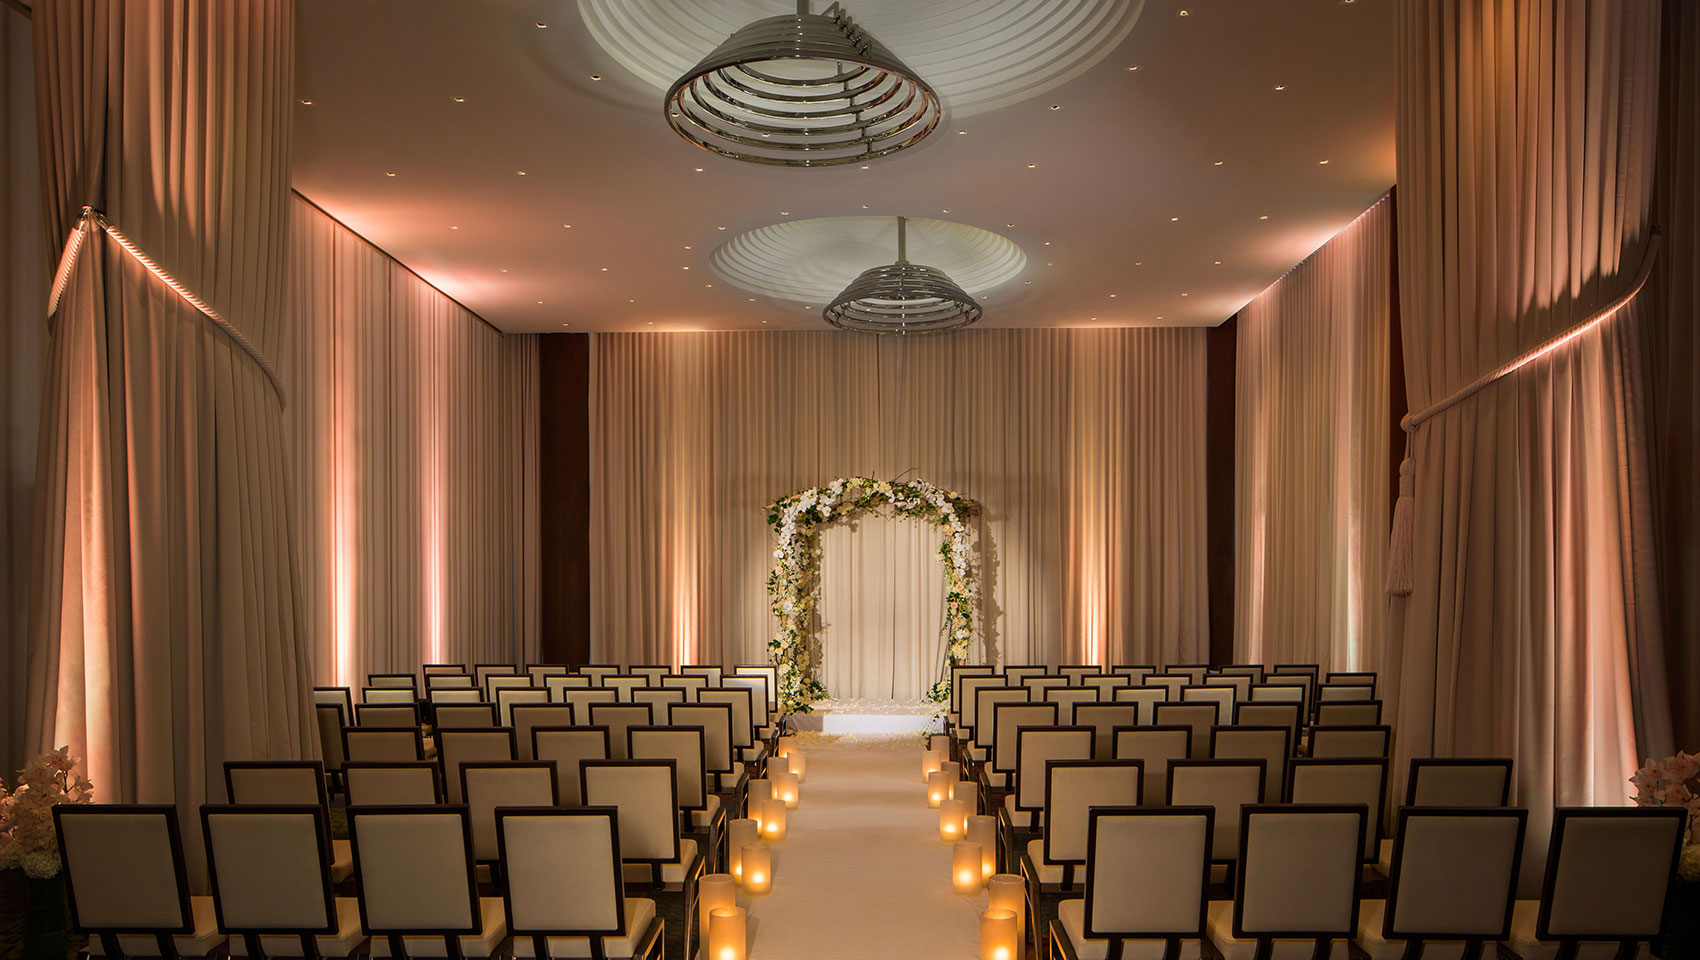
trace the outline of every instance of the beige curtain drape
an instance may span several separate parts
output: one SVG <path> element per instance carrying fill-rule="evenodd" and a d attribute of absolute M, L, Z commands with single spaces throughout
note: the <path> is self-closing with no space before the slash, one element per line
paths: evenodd
<path fill-rule="evenodd" d="M 1637 299 L 1616 319 L 1434 418 L 1415 433 L 1414 591 L 1402 611 L 1396 769 L 1415 755 L 1506 755 L 1516 758 L 1517 801 L 1532 807 L 1530 857 L 1538 863 L 1551 804 L 1623 804 L 1641 744 L 1669 744 L 1656 578 L 1650 566 L 1651 523 L 1641 371 L 1648 299 Z M 1411 410 L 1421 410 L 1613 300 L 1636 273 L 1648 240 L 1660 50 L 1657 0 L 1403 0 L 1400 19 L 1398 183 L 1404 350 Z"/>
<path fill-rule="evenodd" d="M 1384 198 L 1240 311 L 1237 323 L 1235 455 L 1236 602 L 1235 657 L 1239 662 L 1313 662 L 1335 670 L 1379 670 L 1385 635 L 1383 587 L 1389 518 L 1389 452 L 1388 377 L 1392 202 Z"/>
<path fill-rule="evenodd" d="M 99 230 L 90 231 L 52 323 L 35 512 L 28 715 L 32 747 L 66 744 L 86 761 L 99 800 L 174 802 L 185 812 L 221 794 L 223 760 L 294 757 L 317 750 L 286 497 L 281 399 L 258 362 Z M 291 132 L 294 6 L 286 0 L 233 4 L 207 0 L 45 0 L 34 5 L 34 49 L 48 248 L 55 262 L 85 203 L 104 211 L 146 254 L 240 330 L 263 356 L 275 356 L 284 320 Z"/>
<path fill-rule="evenodd" d="M 10 783 L 26 755 L 27 654 L 30 534 L 41 394 L 46 363 L 46 303 L 51 266 L 42 244 L 43 228 L 34 103 L 33 61 L 30 18 L 14 8 L 0 5 L 0 226 L 0 777 Z"/>
<path fill-rule="evenodd" d="M 592 654 L 599 660 L 652 663 L 764 661 L 771 623 L 765 586 L 773 544 L 763 507 L 778 497 L 850 474 L 923 477 L 981 502 L 984 641 L 972 654 L 1009 662 L 1207 660 L 1204 476 L 1205 332 L 1191 329 L 976 330 L 940 338 L 884 339 L 838 333 L 594 335 L 592 367 Z M 823 678 L 837 697 L 917 697 L 938 673 L 941 573 L 922 561 L 937 545 L 924 531 L 900 522 L 875 520 L 850 537 L 838 533 L 823 542 Z"/>
<path fill-rule="evenodd" d="M 280 363 L 293 399 L 286 432 L 302 564 L 302 603 L 318 683 L 359 687 L 371 672 L 415 672 L 424 662 L 523 662 L 536 659 L 538 598 L 537 445 L 538 371 L 536 336 L 505 336 L 313 205 L 297 196 L 292 205 L 291 323 L 280 349 Z"/>

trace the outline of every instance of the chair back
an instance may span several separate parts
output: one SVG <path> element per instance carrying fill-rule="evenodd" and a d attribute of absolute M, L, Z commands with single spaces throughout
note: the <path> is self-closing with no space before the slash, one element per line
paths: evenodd
<path fill-rule="evenodd" d="M 1096 701 L 1114 701 L 1115 691 L 1132 686 L 1132 678 L 1126 675 L 1114 674 L 1101 674 L 1082 678 L 1079 685 L 1090 687 L 1097 691 L 1097 696 L 1090 698 Z"/>
<path fill-rule="evenodd" d="M 749 665 L 738 665 L 733 668 L 733 675 L 746 676 L 759 676 L 765 678 L 765 691 L 770 711 L 778 711 L 778 672 L 777 667 L 771 664 L 751 664 Z"/>
<path fill-rule="evenodd" d="M 1113 665 L 1110 669 L 1110 674 L 1130 677 L 1134 685 L 1142 685 L 1144 678 L 1157 672 L 1157 667 L 1153 665 Z"/>
<path fill-rule="evenodd" d="M 1214 726 L 1211 731 L 1210 758 L 1222 760 L 1255 759 L 1265 761 L 1265 777 L 1263 793 L 1259 803 L 1278 803 L 1282 800 L 1287 762 L 1291 754 L 1290 732 L 1286 726 L 1252 726 Z"/>
<path fill-rule="evenodd" d="M 667 724 L 674 726 L 697 726 L 703 728 L 706 755 L 705 760 L 709 772 L 721 775 L 735 774 L 735 756 L 732 746 L 732 734 L 733 706 L 727 703 L 674 703 L 667 706 Z"/>
<path fill-rule="evenodd" d="M 392 687 L 405 688 L 413 692 L 413 698 L 417 700 L 418 680 L 416 676 L 409 673 L 375 673 L 368 674 L 367 687 Z"/>
<path fill-rule="evenodd" d="M 422 665 L 421 673 L 429 683 L 430 677 L 444 675 L 468 675 L 465 664 L 455 663 L 434 663 Z"/>
<path fill-rule="evenodd" d="M 1010 773 L 1016 770 L 1017 732 L 1026 727 L 1055 727 L 1058 722 L 1058 704 L 1046 702 L 1003 701 L 993 704 L 991 711 L 992 752 L 990 756 L 990 768 L 997 773 Z"/>
<path fill-rule="evenodd" d="M 442 689 L 459 689 L 468 688 L 481 689 L 481 685 L 475 682 L 474 677 L 462 669 L 457 672 L 426 673 L 424 677 L 427 694 Z"/>
<path fill-rule="evenodd" d="M 649 678 L 645 676 L 608 676 L 601 678 L 600 684 L 603 688 L 616 691 L 617 697 L 617 702 L 627 703 L 632 701 L 632 691 L 640 687 L 647 686 L 649 682 Z"/>
<path fill-rule="evenodd" d="M 486 728 L 496 727 L 495 704 L 479 703 L 433 703 L 434 724 L 438 732 L 447 729 Z"/>
<path fill-rule="evenodd" d="M 353 723 L 353 706 L 351 692 L 348 687 L 323 687 L 315 686 L 314 691 L 314 701 L 316 706 L 335 706 L 340 708 L 342 725 L 347 725 Z"/>
<path fill-rule="evenodd" d="M 1512 760 L 1508 758 L 1414 758 L 1410 764 L 1405 804 L 1411 806 L 1500 807 L 1509 804 L 1512 767 Z"/>
<path fill-rule="evenodd" d="M 591 725 L 607 727 L 609 731 L 611 755 L 615 759 L 628 759 L 627 751 L 628 743 L 626 732 L 630 726 L 645 726 L 654 724 L 653 705 L 645 703 L 592 703 L 589 709 Z"/>
<path fill-rule="evenodd" d="M 340 773 L 345 761 L 343 730 L 348 724 L 344 718 L 351 717 L 351 706 L 346 714 L 342 706 L 331 704 L 318 704 L 315 708 L 318 730 L 321 756 L 327 772 Z"/>
<path fill-rule="evenodd" d="M 572 708 L 569 704 L 541 702 L 514 703 L 511 707 L 511 725 L 515 736 L 517 759 L 526 760 L 535 759 L 532 731 L 539 727 L 566 727 L 572 725 Z"/>
<path fill-rule="evenodd" d="M 1261 683 L 1265 673 L 1265 668 L 1260 664 L 1233 664 L 1219 667 L 1215 671 L 1224 676 L 1244 676 L 1250 678 L 1252 683 Z"/>
<path fill-rule="evenodd" d="M 731 732 L 733 746 L 742 749 L 752 748 L 755 744 L 754 707 L 755 691 L 747 687 L 730 687 L 711 686 L 697 689 L 695 702 L 705 704 L 729 704 L 732 708 Z"/>
<path fill-rule="evenodd" d="M 457 804 L 467 802 L 461 791 L 462 779 L 460 773 L 462 766 L 468 762 L 511 761 L 518 759 L 515 732 L 509 727 L 439 730 L 437 738 L 438 759 L 442 766 L 447 802 Z"/>
<path fill-rule="evenodd" d="M 771 725 L 771 711 L 770 702 L 766 692 L 767 680 L 765 676 L 756 676 L 727 676 L 722 678 L 722 687 L 727 689 L 746 688 L 751 691 L 752 717 L 752 724 L 758 731 Z"/>
<path fill-rule="evenodd" d="M 382 686 L 372 687 L 362 688 L 362 704 L 400 705 L 414 703 L 417 698 L 413 690 L 407 687 Z"/>
<path fill-rule="evenodd" d="M 580 688 L 562 687 L 562 694 L 564 701 L 572 706 L 573 710 L 574 723 L 581 725 L 592 725 L 593 721 L 590 714 L 590 709 L 600 703 L 617 703 L 617 691 L 600 687 Z"/>
<path fill-rule="evenodd" d="M 311 935 L 335 933 L 338 923 L 330 872 L 330 834 L 325 810 L 317 805 L 208 805 L 201 806 L 201 817 L 212 893 L 220 932 L 246 938 L 249 957 L 260 957 L 258 938 L 263 935 Z"/>
<path fill-rule="evenodd" d="M 1386 725 L 1348 725 L 1344 726 L 1316 726 L 1311 729 L 1310 756 L 1322 758 L 1387 758 L 1389 750 L 1391 737 L 1391 728 Z"/>
<path fill-rule="evenodd" d="M 1089 760 L 1094 758 L 1096 731 L 1089 726 L 1054 726 L 1050 727 L 1025 727 L 1018 730 L 1015 738 L 1015 804 L 1018 809 L 1031 812 L 1041 811 L 1044 807 L 1047 763 L 1057 760 Z"/>
<path fill-rule="evenodd" d="M 1385 810 L 1387 761 L 1379 759 L 1323 758 L 1295 758 L 1290 764 L 1287 797 L 1288 803 L 1307 804 L 1362 804 L 1368 810 L 1370 819 L 1366 826 L 1362 855 L 1366 863 L 1374 863 L 1378 859 L 1381 830 Z"/>
<path fill-rule="evenodd" d="M 998 705 L 1008 703 L 1027 703 L 1031 698 L 1032 690 L 1025 686 L 1006 686 L 1002 687 L 980 687 L 975 692 L 975 718 L 972 742 L 976 748 L 989 751 L 994 747 L 997 732 L 996 721 Z"/>
<path fill-rule="evenodd" d="M 1213 683 L 1185 688 L 1181 691 L 1181 701 L 1187 703 L 1214 703 L 1217 708 L 1214 725 L 1228 725 L 1234 723 L 1234 710 L 1237 694 L 1236 690 L 1232 685 Z"/>
<path fill-rule="evenodd" d="M 355 724 L 360 727 L 418 727 L 420 723 L 417 705 L 413 702 L 369 702 L 355 706 Z"/>
<path fill-rule="evenodd" d="M 367 935 L 391 938 L 391 957 L 407 956 L 402 936 L 454 936 L 479 933 L 483 926 L 469 810 L 464 806 L 430 807 L 408 806 L 351 807 L 347 820 L 358 885 L 361 924 Z"/>
<path fill-rule="evenodd" d="M 444 801 L 439 766 L 431 761 L 349 764 L 345 770 L 348 803 L 350 807 L 361 806 L 435 805 Z"/>
<path fill-rule="evenodd" d="M 1399 811 L 1382 933 L 1389 940 L 1504 940 L 1509 934 L 1528 811 L 1498 807 L 1403 808 Z"/>
<path fill-rule="evenodd" d="M 1329 945 L 1337 938 L 1350 937 L 1356 932 L 1360 862 L 1367 812 L 1362 806 L 1321 806 L 1249 805 L 1241 809 L 1239 867 L 1237 872 L 1232 934 L 1237 938 L 1267 941 L 1277 938 L 1317 940 L 1313 956 L 1328 956 Z"/>
<path fill-rule="evenodd" d="M 1138 713 L 1133 723 L 1140 725 L 1151 725 L 1156 722 L 1155 715 L 1156 704 L 1169 700 L 1168 691 L 1160 686 L 1140 686 L 1116 689 L 1114 696 L 1116 701 L 1134 705 Z"/>
<path fill-rule="evenodd" d="M 674 764 L 679 809 L 693 812 L 705 810 L 707 806 L 704 735 L 701 727 L 649 725 L 627 727 L 628 747 L 626 756 L 636 760 L 669 760 Z"/>
<path fill-rule="evenodd" d="M 1678 806 L 1658 807 L 1558 807 L 1554 812 L 1553 832 L 1536 927 L 1538 939 L 1571 942 L 1613 940 L 1626 944 L 1651 939 L 1660 931 L 1668 883 L 1675 870 L 1687 821 L 1687 810 Z"/>
<path fill-rule="evenodd" d="M 708 679 L 708 687 L 719 687 L 725 670 L 721 667 L 716 665 L 704 665 L 689 664 L 680 666 L 678 673 L 685 676 L 701 676 Z"/>
<path fill-rule="evenodd" d="M 1006 665 L 1003 669 L 1003 675 L 1007 686 L 1021 686 L 1026 678 L 1045 675 L 1050 672 L 1045 664 L 1027 664 L 1025 665 Z"/>
<path fill-rule="evenodd" d="M 1087 859 L 1091 808 L 1105 806 L 1138 806 L 1141 800 L 1142 764 L 1137 760 L 1054 760 L 1047 763 L 1043 824 L 1043 857 L 1048 864 L 1082 865 Z"/>
<path fill-rule="evenodd" d="M 1160 673 L 1153 673 L 1142 678 L 1142 686 L 1150 688 L 1163 690 L 1165 694 L 1163 699 L 1169 701 L 1180 701 L 1182 690 L 1193 682 L 1189 676 L 1182 674 Z"/>
<path fill-rule="evenodd" d="M 669 674 L 660 679 L 659 685 L 663 687 L 670 687 L 685 690 L 686 702 L 696 702 L 698 692 L 709 685 L 709 679 L 704 676 L 690 676 L 675 674 Z"/>
<path fill-rule="evenodd" d="M 1074 725 L 1074 708 L 1081 703 L 1097 702 L 1103 696 L 1097 686 L 1061 686 L 1048 688 L 1044 693 L 1044 701 L 1057 705 L 1057 724 Z M 1112 688 L 1108 696 L 1114 696 Z"/>
<path fill-rule="evenodd" d="M 1288 702 L 1298 704 L 1302 707 L 1305 701 L 1305 689 L 1302 677 L 1289 677 L 1285 680 L 1271 679 L 1265 682 L 1252 685 L 1249 692 L 1249 701 L 1255 703 L 1265 703 Z"/>
<path fill-rule="evenodd" d="M 475 680 L 475 685 L 486 689 L 486 681 L 488 677 L 495 675 L 510 677 L 516 675 L 518 671 L 513 664 L 505 663 L 483 663 L 474 665 L 472 673 Z"/>
<path fill-rule="evenodd" d="M 1368 725 L 1379 725 L 1382 719 L 1382 700 L 1334 700 L 1318 702 L 1316 713 L 1316 724 L 1321 726 Z"/>
<path fill-rule="evenodd" d="M 686 692 L 683 688 L 652 686 L 638 687 L 632 691 L 632 702 L 637 703 L 645 703 L 651 705 L 654 716 L 659 720 L 666 717 L 669 704 L 686 702 Z"/>
<path fill-rule="evenodd" d="M 1094 663 L 1090 665 L 1063 665 L 1058 668 L 1057 673 L 1070 681 L 1070 685 L 1077 685 L 1084 677 L 1100 675 L 1102 668 Z"/>
<path fill-rule="evenodd" d="M 256 805 L 312 804 L 329 807 L 323 766 L 319 761 L 226 761 L 223 768 L 227 795 L 231 804 Z"/>
<path fill-rule="evenodd" d="M 116 937 L 123 934 L 155 934 L 160 956 L 172 956 L 168 935 L 191 932 L 194 925 L 184 856 L 175 808 L 167 805 L 97 804 L 62 804 L 51 807 L 60 853 L 68 906 L 74 928 L 101 940 L 105 956 L 115 958 L 122 954 Z"/>
<path fill-rule="evenodd" d="M 541 762 L 552 762 L 556 765 L 558 788 L 563 806 L 574 807 L 582 805 L 580 763 L 585 760 L 605 760 L 610 758 L 610 733 L 607 727 L 593 726 L 539 726 L 532 729 L 532 759 Z"/>
<path fill-rule="evenodd" d="M 1374 697 L 1377 684 L 1377 674 L 1373 672 L 1327 672 L 1323 678 L 1326 684 L 1368 686 L 1371 690 L 1370 696 Z"/>
<path fill-rule="evenodd" d="M 351 762 L 385 762 L 424 760 L 424 748 L 421 728 L 415 727 L 345 727 L 342 732 L 344 760 Z"/>
<path fill-rule="evenodd" d="M 528 665 L 524 671 L 530 679 L 531 685 L 537 687 L 542 687 L 546 689 L 545 678 L 552 676 L 564 676 L 568 674 L 569 668 L 564 665 Z"/>
<path fill-rule="evenodd" d="M 1243 703 L 1250 699 L 1250 689 L 1254 680 L 1249 676 L 1243 675 L 1225 674 L 1214 672 L 1206 677 L 1206 686 L 1228 686 L 1234 690 L 1234 699 L 1236 704 Z"/>
<path fill-rule="evenodd" d="M 546 676 L 543 680 L 543 686 L 548 690 L 550 701 L 554 703 L 568 703 L 565 693 L 566 689 L 587 689 L 591 687 L 592 679 L 581 675 L 572 675 L 560 676 Z"/>
<path fill-rule="evenodd" d="M 617 807 L 620 844 L 625 862 L 659 864 L 677 862 L 681 854 L 677 779 L 673 762 L 665 760 L 587 760 L 581 763 L 581 790 L 585 804 L 590 807 Z"/>
<path fill-rule="evenodd" d="M 1297 744 L 1300 727 L 1300 703 L 1296 701 L 1254 701 L 1240 703 L 1236 709 L 1236 724 L 1243 726 L 1268 726 L 1279 725 L 1288 729 L 1289 745 Z"/>
<path fill-rule="evenodd" d="M 479 688 L 468 685 L 462 686 L 437 687 L 430 690 L 428 699 L 432 705 L 447 704 L 471 704 L 490 703 L 485 698 L 483 691 Z"/>
<path fill-rule="evenodd" d="M 494 862 L 500 858 L 495 829 L 495 810 L 504 807 L 557 807 L 560 803 L 555 764 L 543 761 L 470 761 L 461 765 L 459 789 L 470 815 L 474 852 L 480 862 Z"/>
<path fill-rule="evenodd" d="M 533 938 L 532 957 L 549 958 L 548 937 L 589 937 L 592 955 L 602 956 L 601 938 L 627 936 L 621 847 L 614 808 L 587 809 L 501 810 L 498 820 L 498 848 L 508 881 L 505 899 L 507 925 L 512 936 Z"/>
<path fill-rule="evenodd" d="M 530 684 L 530 678 L 523 674 L 511 672 L 507 673 L 493 673 L 484 677 L 482 684 L 486 701 L 499 704 L 499 692 L 506 689 L 528 688 Z"/>
<path fill-rule="evenodd" d="M 1043 701 L 1048 690 L 1069 685 L 1069 679 L 1063 676 L 1045 675 L 1024 677 L 1020 685 L 1029 690 L 1028 699 L 1034 701 Z"/>
<path fill-rule="evenodd" d="M 989 678 L 997 676 L 996 668 L 989 665 L 955 665 L 950 668 L 950 676 L 951 686 L 949 708 L 951 713 L 959 714 L 962 708 L 963 698 L 963 681 L 971 677 Z"/>
<path fill-rule="evenodd" d="M 577 668 L 575 673 L 592 678 L 592 685 L 600 685 L 603 679 L 607 677 L 620 675 L 622 669 L 617 665 L 609 665 L 600 664 L 596 665 L 584 665 Z"/>
<path fill-rule="evenodd" d="M 1187 677 L 1189 685 L 1200 685 L 1206 682 L 1205 678 L 1210 672 L 1209 664 L 1172 664 L 1164 667 L 1164 673 L 1172 675 L 1179 675 Z"/>
<path fill-rule="evenodd" d="M 1239 833 L 1241 808 L 1262 802 L 1266 772 L 1264 760 L 1257 759 L 1216 760 L 1175 760 L 1170 767 L 1166 804 L 1173 806 L 1211 806 L 1216 812 L 1211 858 L 1220 863 L 1231 863 L 1239 854 L 1241 839 Z"/>
<path fill-rule="evenodd" d="M 646 678 L 646 686 L 658 687 L 660 679 L 671 672 L 671 667 L 660 665 L 633 665 L 627 667 L 627 675 Z"/>
<path fill-rule="evenodd" d="M 984 689 L 1003 688 L 1009 685 L 1004 676 L 992 674 L 966 675 L 961 678 L 956 693 L 958 705 L 958 726 L 967 736 L 973 733 L 976 723 L 978 700 L 978 691 Z"/>
<path fill-rule="evenodd" d="M 549 694 L 546 688 L 526 686 L 504 687 L 496 691 L 496 708 L 502 726 L 513 726 L 513 710 L 520 705 L 549 705 Z"/>
<path fill-rule="evenodd" d="M 1114 743 L 1114 730 L 1118 727 L 1133 726 L 1138 723 L 1138 704 L 1101 700 L 1074 705 L 1073 725 L 1088 726 L 1094 728 L 1094 758 L 1113 759 Z"/>
<path fill-rule="evenodd" d="M 1117 727 L 1113 732 L 1112 758 L 1119 760 L 1140 760 L 1143 766 L 1145 804 L 1155 806 L 1166 803 L 1170 766 L 1173 762 L 1188 759 L 1191 751 L 1192 728 L 1182 725 L 1143 725 L 1130 727 Z"/>
<path fill-rule="evenodd" d="M 1211 807 L 1098 807 L 1091 810 L 1084 910 L 1084 934 L 1091 939 L 1163 939 L 1171 941 L 1169 956 L 1179 956 L 1179 939 L 1201 939 L 1205 926 L 1209 884 L 1210 848 L 1215 812 Z"/>
<path fill-rule="evenodd" d="M 1219 706 L 1216 702 L 1176 701 L 1165 701 L 1157 704 L 1154 713 L 1157 725 L 1186 725 L 1192 729 L 1190 747 L 1192 759 L 1204 759 L 1208 757 L 1210 728 L 1219 724 Z"/>

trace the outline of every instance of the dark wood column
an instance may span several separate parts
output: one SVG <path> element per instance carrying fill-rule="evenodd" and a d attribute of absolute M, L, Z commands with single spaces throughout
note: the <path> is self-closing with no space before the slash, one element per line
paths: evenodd
<path fill-rule="evenodd" d="M 542 662 L 578 665 L 589 662 L 590 599 L 589 594 L 589 461 L 589 336 L 584 334 L 549 334 L 540 336 L 539 443 L 540 653 Z"/>
<path fill-rule="evenodd" d="M 1209 662 L 1218 665 L 1233 663 L 1235 548 L 1234 512 L 1235 464 L 1235 422 L 1237 355 L 1237 314 L 1207 333 L 1206 477 L 1209 620 Z"/>

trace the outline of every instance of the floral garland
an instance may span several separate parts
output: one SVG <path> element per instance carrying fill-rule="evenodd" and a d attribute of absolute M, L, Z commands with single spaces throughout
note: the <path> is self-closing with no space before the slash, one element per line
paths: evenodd
<path fill-rule="evenodd" d="M 786 710 L 806 711 L 810 702 L 827 697 L 827 691 L 813 674 L 810 653 L 819 588 L 820 528 L 828 523 L 849 520 L 868 511 L 888 507 L 898 515 L 929 521 L 942 530 L 943 538 L 938 551 L 945 572 L 946 602 L 942 632 L 947 641 L 945 676 L 930 688 L 928 698 L 938 702 L 949 697 L 949 667 L 964 662 L 975 630 L 979 596 L 978 572 L 973 533 L 966 520 L 979 508 L 975 502 L 923 480 L 897 482 L 851 476 L 783 498 L 768 506 L 768 520 L 778 533 L 773 566 L 767 582 L 771 608 L 779 628 L 769 643 L 770 659 L 778 667 L 780 701 Z"/>

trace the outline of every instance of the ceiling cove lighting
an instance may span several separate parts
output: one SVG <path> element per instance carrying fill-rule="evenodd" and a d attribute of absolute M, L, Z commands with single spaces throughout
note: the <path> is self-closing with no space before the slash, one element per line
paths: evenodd
<path fill-rule="evenodd" d="M 823 318 L 835 327 L 852 331 L 891 335 L 906 335 L 942 332 L 971 325 L 980 319 L 984 310 L 942 271 L 932 267 L 908 263 L 906 256 L 906 218 L 898 216 L 898 253 L 896 262 L 866 270 L 850 283 L 823 311 Z"/>
<path fill-rule="evenodd" d="M 862 31 L 837 2 L 821 14 L 810 14 L 808 0 L 800 0 L 797 13 L 757 20 L 736 31 L 669 88 L 664 105 L 670 126 L 684 138 L 702 148 L 733 159 L 762 164 L 804 167 L 859 163 L 916 145 L 936 128 L 942 115 L 937 93 L 882 44 Z"/>

